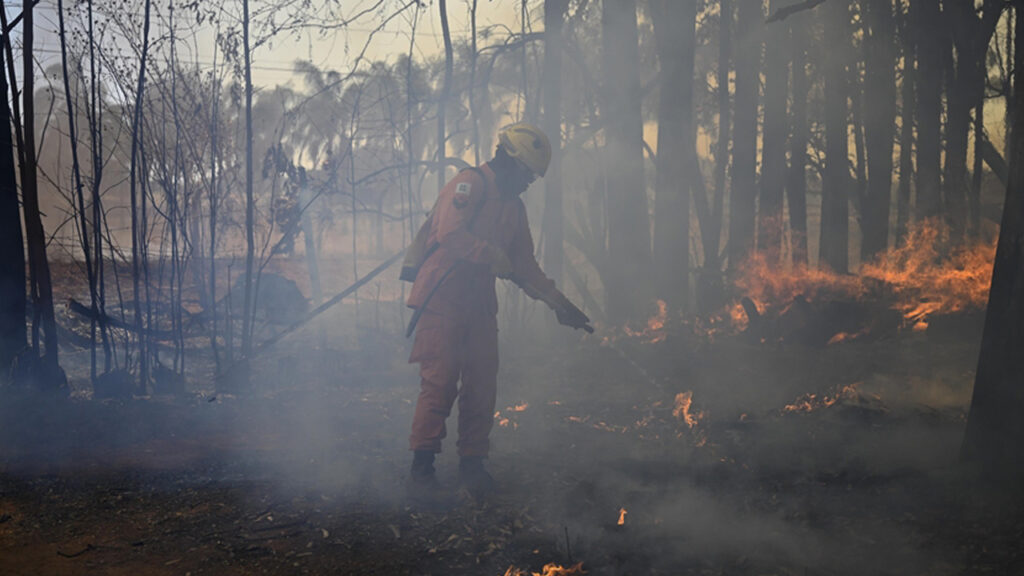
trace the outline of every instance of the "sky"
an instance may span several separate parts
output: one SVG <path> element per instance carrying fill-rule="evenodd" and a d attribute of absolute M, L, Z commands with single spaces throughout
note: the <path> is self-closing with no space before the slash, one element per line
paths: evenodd
<path fill-rule="evenodd" d="M 372 13 L 344 30 L 322 38 L 315 32 L 305 32 L 297 40 L 290 33 L 256 50 L 253 56 L 253 82 L 257 87 L 300 82 L 291 72 L 296 59 L 310 60 L 319 67 L 342 71 L 347 71 L 382 18 Z M 42 69 L 59 61 L 60 47 L 58 33 L 57 0 L 40 0 L 35 11 L 36 28 L 34 43 Z M 371 60 L 393 60 L 408 52 L 413 11 L 409 10 L 388 23 L 382 32 L 376 34 L 366 53 Z M 419 11 L 415 50 L 419 59 L 438 54 L 444 49 L 437 0 L 425 0 Z M 478 30 L 495 25 L 520 29 L 521 0 L 478 0 Z M 201 66 L 211 66 L 214 58 L 214 30 L 208 26 L 200 29 L 194 38 L 179 43 L 179 59 L 198 62 Z M 470 35 L 469 0 L 448 0 L 449 20 L 453 39 L 466 38 Z M 376 0 L 358 0 L 346 6 L 346 13 L 354 14 L 374 4 Z M 21 12 L 20 2 L 8 2 L 5 7 L 9 21 Z M 543 20 L 536 12 L 531 15 L 531 26 L 536 30 L 543 29 Z M 21 43 L 20 28 L 11 33 L 16 47 Z M 154 5 L 160 5 L 162 14 L 167 12 L 167 3 L 156 0 Z M 142 0 L 134 0 L 135 8 L 141 13 L 143 9 Z M 160 34 L 155 22 L 152 36 Z M 401 0 L 388 0 L 393 5 L 401 4 Z M 529 8 L 534 9 L 540 4 L 534 1 Z M 65 6 L 73 4 L 75 0 L 66 0 Z M 185 12 L 178 10 L 178 16 L 185 16 Z"/>

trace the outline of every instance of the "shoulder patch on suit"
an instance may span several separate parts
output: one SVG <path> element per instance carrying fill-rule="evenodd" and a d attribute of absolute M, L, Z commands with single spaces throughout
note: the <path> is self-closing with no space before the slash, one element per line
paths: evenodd
<path fill-rule="evenodd" d="M 461 209 L 466 207 L 469 203 L 471 191 L 471 185 L 467 182 L 461 182 L 456 185 L 454 193 L 453 202 L 456 208 Z"/>

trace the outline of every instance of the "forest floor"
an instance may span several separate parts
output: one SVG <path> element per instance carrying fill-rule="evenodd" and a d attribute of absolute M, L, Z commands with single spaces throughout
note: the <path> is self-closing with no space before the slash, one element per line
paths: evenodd
<path fill-rule="evenodd" d="M 188 394 L 100 401 L 76 392 L 69 398 L 42 397 L 22 390 L 0 388 L 0 573 L 17 575 L 98 574 L 364 574 L 501 575 L 579 563 L 589 575 L 1024 574 L 1024 506 L 977 482 L 957 465 L 981 331 L 903 332 L 870 341 L 855 340 L 818 347 L 753 343 L 739 335 L 708 338 L 682 323 L 671 324 L 656 332 L 602 334 L 553 343 L 504 329 L 498 408 L 489 467 L 498 480 L 499 493 L 482 503 L 456 491 L 453 437 L 439 460 L 439 477 L 455 497 L 442 509 L 421 509 L 406 502 L 403 487 L 410 459 L 405 442 L 417 391 L 416 367 L 406 364 L 407 342 L 394 330 L 370 331 L 353 344 L 306 329 L 288 338 L 254 365 L 252 389 L 234 395 L 218 393 L 212 382 L 190 381 Z"/>

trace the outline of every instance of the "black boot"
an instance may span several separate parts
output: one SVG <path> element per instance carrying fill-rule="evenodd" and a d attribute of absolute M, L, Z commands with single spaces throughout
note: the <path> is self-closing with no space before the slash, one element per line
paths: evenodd
<path fill-rule="evenodd" d="M 459 470 L 459 479 L 462 486 L 467 489 L 474 498 L 480 498 L 485 497 L 493 493 L 495 488 L 495 482 L 492 476 L 488 473 L 483 464 L 484 457 L 462 457 L 460 461 Z"/>
<path fill-rule="evenodd" d="M 441 503 L 444 498 L 443 490 L 436 477 L 433 464 L 435 457 L 435 452 L 418 450 L 414 452 L 414 457 L 406 487 L 407 497 L 415 504 L 432 505 Z"/>
<path fill-rule="evenodd" d="M 419 482 L 432 480 L 436 482 L 435 471 L 433 464 L 435 459 L 435 453 L 431 451 L 419 450 L 414 451 L 414 457 L 410 472 L 410 478 Z"/>

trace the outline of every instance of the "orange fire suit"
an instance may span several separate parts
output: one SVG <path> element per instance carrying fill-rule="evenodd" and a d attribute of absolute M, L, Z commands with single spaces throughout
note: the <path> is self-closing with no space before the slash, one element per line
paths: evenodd
<path fill-rule="evenodd" d="M 498 360 L 495 278 L 488 260 L 489 244 L 501 248 L 513 265 L 513 280 L 534 299 L 558 293 L 553 281 L 544 275 L 534 257 L 534 248 L 524 204 L 518 195 L 503 195 L 493 172 L 486 164 L 479 168 L 488 180 L 486 185 L 476 171 L 466 169 L 449 182 L 440 193 L 433 215 L 428 245 L 438 242 L 439 246 L 421 266 L 407 301 L 411 308 L 422 307 L 428 295 L 451 267 L 462 260 L 428 301 L 418 323 L 410 361 L 420 363 L 421 387 L 410 434 L 410 449 L 440 452 L 442 439 L 446 436 L 446 421 L 455 400 L 459 397 L 458 454 L 465 457 L 487 456 L 495 406 Z"/>

